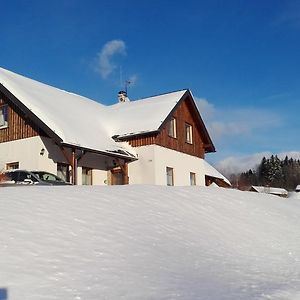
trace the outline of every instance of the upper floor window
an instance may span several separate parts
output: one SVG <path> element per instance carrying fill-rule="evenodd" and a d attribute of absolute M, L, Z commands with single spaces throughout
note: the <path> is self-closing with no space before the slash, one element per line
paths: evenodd
<path fill-rule="evenodd" d="M 0 129 L 3 128 L 7 127 L 8 125 L 8 105 L 3 105 L 1 106 L 0 107 Z"/>
<path fill-rule="evenodd" d="M 176 130 L 176 120 L 177 119 L 173 118 L 169 121 L 168 130 L 168 135 L 171 137 L 175 138 L 177 137 Z"/>
<path fill-rule="evenodd" d="M 185 139 L 187 143 L 192 144 L 193 144 L 193 130 L 192 125 L 191 125 L 187 123 L 185 123 Z"/>

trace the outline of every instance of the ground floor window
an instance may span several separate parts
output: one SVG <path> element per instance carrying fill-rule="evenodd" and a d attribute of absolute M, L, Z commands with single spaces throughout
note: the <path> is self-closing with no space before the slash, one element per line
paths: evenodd
<path fill-rule="evenodd" d="M 196 174 L 192 172 L 190 172 L 190 183 L 191 187 L 192 185 L 196 185 Z"/>
<path fill-rule="evenodd" d="M 82 167 L 82 185 L 92 185 L 92 169 L 90 168 Z"/>
<path fill-rule="evenodd" d="M 13 162 L 11 163 L 7 163 L 6 166 L 6 170 L 20 169 L 19 168 L 19 162 Z"/>
<path fill-rule="evenodd" d="M 173 186 L 174 184 L 174 175 L 173 168 L 170 167 L 166 167 L 166 171 L 167 183 L 168 186 Z"/>
<path fill-rule="evenodd" d="M 57 176 L 64 180 L 64 181 L 69 182 L 70 182 L 70 166 L 67 164 L 61 163 L 57 163 Z"/>

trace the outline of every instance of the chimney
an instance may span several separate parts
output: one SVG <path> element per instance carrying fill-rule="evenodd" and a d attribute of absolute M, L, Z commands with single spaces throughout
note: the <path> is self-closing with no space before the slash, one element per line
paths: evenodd
<path fill-rule="evenodd" d="M 119 103 L 128 102 L 130 101 L 128 97 L 126 92 L 124 91 L 120 91 L 118 94 L 118 99 Z"/>

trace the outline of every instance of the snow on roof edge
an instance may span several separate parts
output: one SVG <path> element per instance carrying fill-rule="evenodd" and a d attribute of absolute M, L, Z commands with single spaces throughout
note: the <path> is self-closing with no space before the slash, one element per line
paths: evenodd
<path fill-rule="evenodd" d="M 202 159 L 205 175 L 211 176 L 222 180 L 224 181 L 231 186 L 231 184 L 229 180 L 216 169 L 206 161 L 207 160 Z"/>

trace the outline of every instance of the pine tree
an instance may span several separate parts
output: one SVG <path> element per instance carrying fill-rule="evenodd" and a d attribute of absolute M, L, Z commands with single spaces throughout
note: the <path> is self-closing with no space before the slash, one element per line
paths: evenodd
<path fill-rule="evenodd" d="M 248 188 L 253 185 L 259 185 L 285 188 L 289 190 L 294 190 L 297 185 L 300 184 L 300 160 L 291 158 L 287 156 L 282 160 L 279 159 L 277 155 L 273 155 L 269 158 L 263 157 L 261 161 L 256 170 L 249 170 L 238 175 L 235 175 L 234 179 L 240 189 L 244 189 Z"/>

